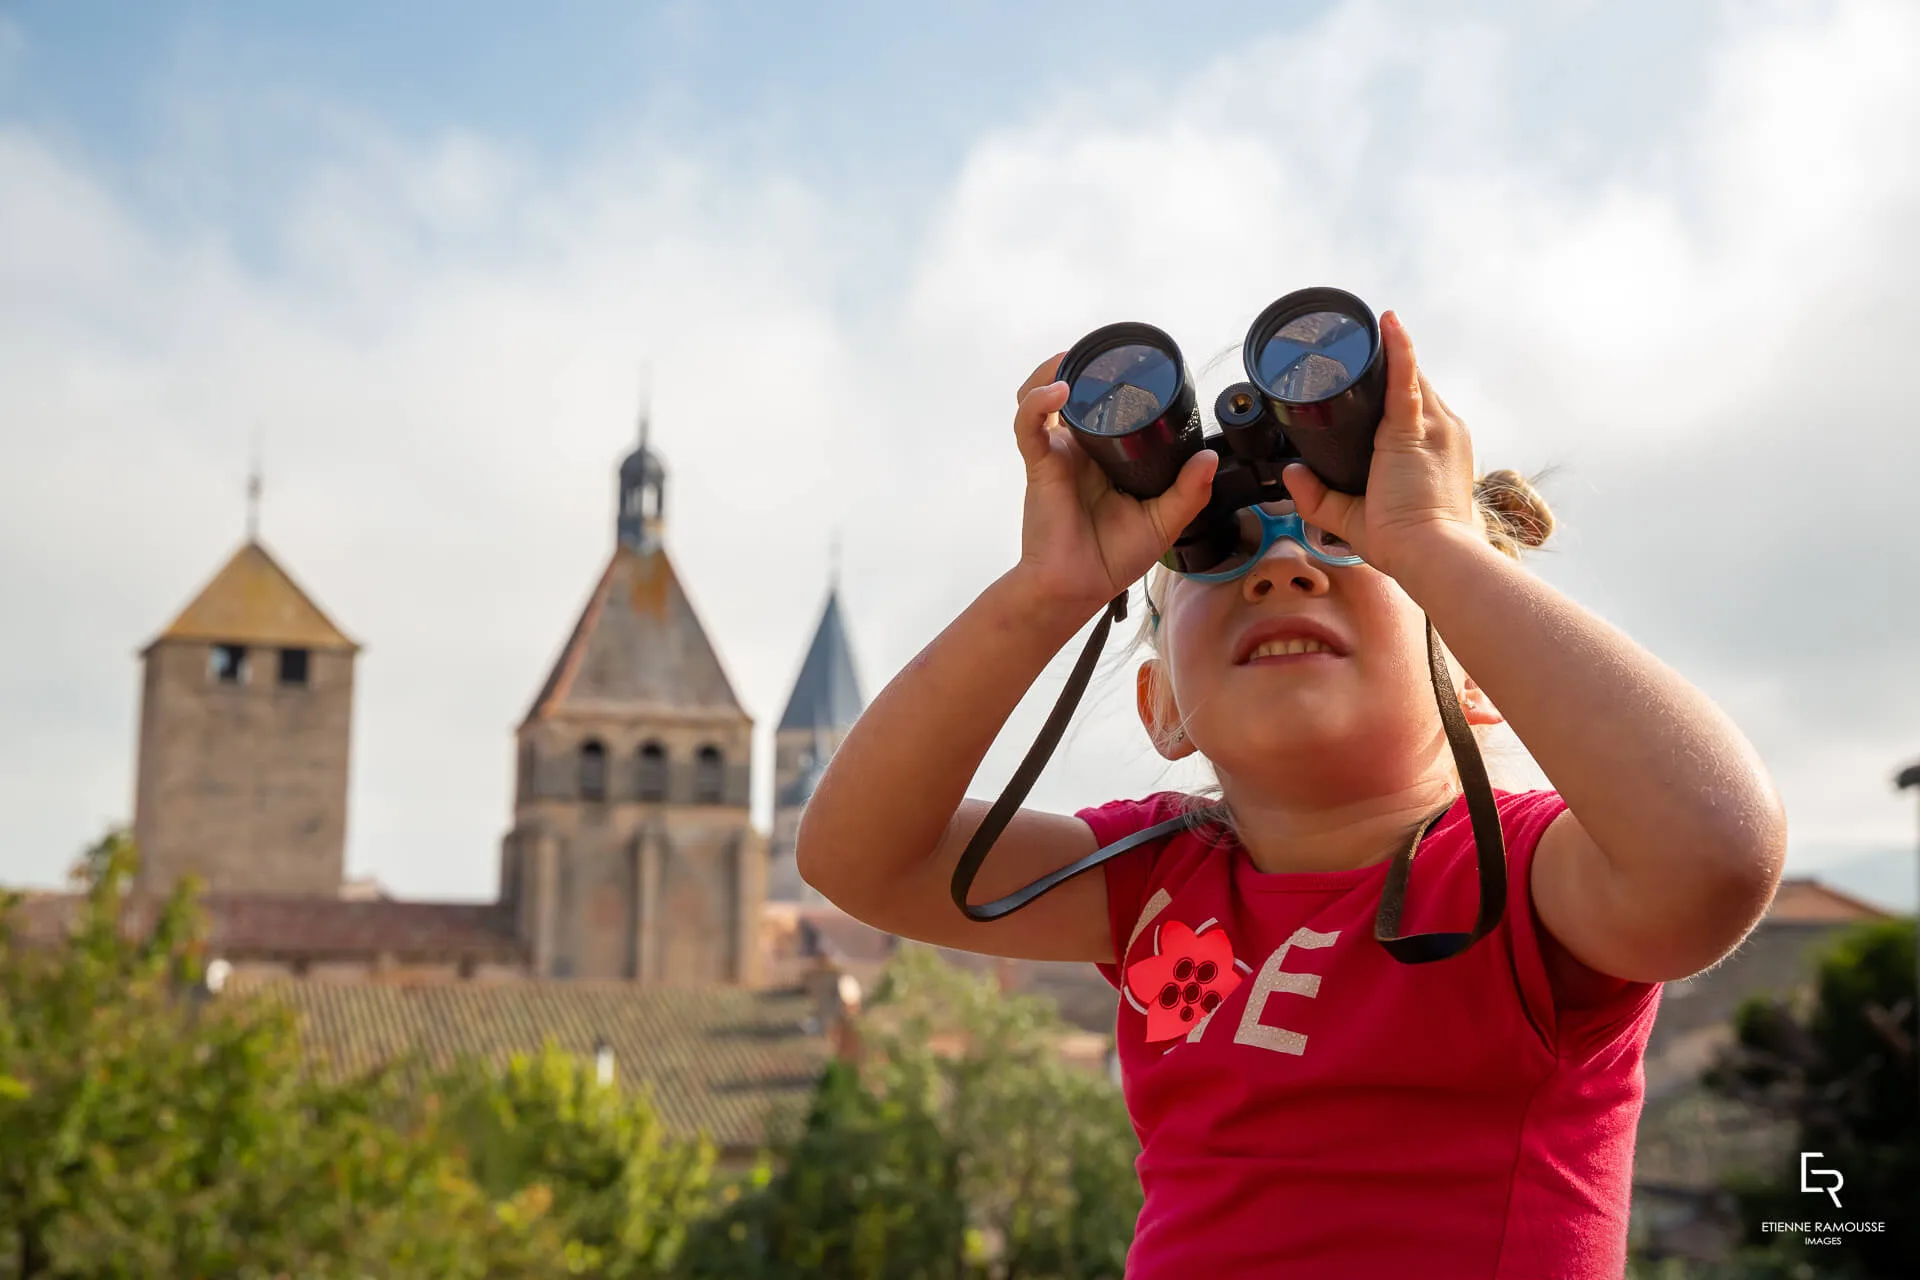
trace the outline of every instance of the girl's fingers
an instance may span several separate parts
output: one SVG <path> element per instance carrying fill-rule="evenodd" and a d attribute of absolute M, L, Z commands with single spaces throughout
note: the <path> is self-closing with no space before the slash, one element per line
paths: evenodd
<path fill-rule="evenodd" d="M 1023 458 L 1030 470 L 1041 463 L 1051 452 L 1049 428 L 1053 421 L 1053 416 L 1066 401 L 1068 388 L 1065 383 L 1054 382 L 1044 384 L 1023 393 L 1014 420 L 1016 440 Z"/>
<path fill-rule="evenodd" d="M 1282 478 L 1288 494 L 1293 499 L 1297 514 L 1305 521 L 1350 543 L 1354 541 L 1348 528 L 1357 500 L 1354 496 L 1330 490 L 1308 466 L 1302 463 L 1291 463 L 1284 469 Z"/>
<path fill-rule="evenodd" d="M 1207 504 L 1211 495 L 1212 480 L 1217 470 L 1218 457 L 1211 449 L 1203 449 L 1187 460 L 1172 486 L 1165 492 L 1145 504 L 1148 515 L 1159 532 L 1163 543 L 1170 545 Z"/>
<path fill-rule="evenodd" d="M 1050 357 L 1035 368 L 1023 383 L 1016 394 L 1016 403 L 1023 401 L 1031 391 L 1054 382 L 1061 361 L 1065 354 L 1064 350 Z"/>
<path fill-rule="evenodd" d="M 1388 366 L 1384 408 L 1381 430 L 1418 437 L 1422 420 L 1422 382 L 1410 338 L 1396 313 L 1388 310 L 1380 318 L 1380 329 Z"/>

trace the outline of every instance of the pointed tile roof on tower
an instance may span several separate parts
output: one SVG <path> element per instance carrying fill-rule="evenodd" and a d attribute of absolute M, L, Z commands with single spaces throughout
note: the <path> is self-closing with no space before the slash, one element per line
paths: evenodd
<path fill-rule="evenodd" d="M 778 727 L 781 732 L 796 729 L 844 729 L 851 726 L 866 706 L 859 685 L 838 600 L 837 588 L 831 589 L 820 621 Z"/>
<path fill-rule="evenodd" d="M 703 712 L 738 717 L 745 715 L 706 633 L 663 550 L 642 551 L 623 541 L 615 550 L 560 655 L 527 716 L 529 723 L 568 710 L 594 712 L 647 710 L 672 713 Z"/>
<path fill-rule="evenodd" d="M 249 539 L 152 644 L 177 640 L 356 651 L 359 646 L 346 637 L 257 540 Z"/>

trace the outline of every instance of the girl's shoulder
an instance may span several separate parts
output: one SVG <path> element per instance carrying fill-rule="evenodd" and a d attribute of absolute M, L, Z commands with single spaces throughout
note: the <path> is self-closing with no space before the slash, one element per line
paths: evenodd
<path fill-rule="evenodd" d="M 1160 791 L 1141 798 L 1116 800 L 1076 811 L 1075 816 L 1088 825 L 1102 846 L 1190 812 L 1206 809 L 1210 802 L 1203 797 L 1175 791 Z"/>
<path fill-rule="evenodd" d="M 1207 823 L 1196 829 L 1181 828 L 1128 849 L 1107 860 L 1100 868 L 1105 880 L 1109 925 L 1118 955 L 1134 928 L 1151 890 L 1183 880 L 1203 863 L 1221 838 L 1225 829 Z M 1164 790 L 1141 798 L 1117 800 L 1077 811 L 1075 815 L 1090 828 L 1102 848 L 1157 825 L 1191 813 L 1208 811 L 1213 802 L 1202 796 Z M 1102 973 L 1117 987 L 1121 984 L 1118 969 L 1112 964 L 1100 966 Z"/>

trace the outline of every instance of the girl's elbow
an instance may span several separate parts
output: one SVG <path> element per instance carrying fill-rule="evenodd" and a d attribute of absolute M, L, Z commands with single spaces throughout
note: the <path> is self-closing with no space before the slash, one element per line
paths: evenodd
<path fill-rule="evenodd" d="M 802 881 L 839 909 L 858 918 L 865 918 L 865 878 L 855 860 L 847 856 L 850 844 L 843 831 L 837 831 L 823 818 L 810 816 L 813 812 L 810 807 L 805 810 L 796 834 L 795 853 L 796 869 Z"/>
<path fill-rule="evenodd" d="M 1771 905 L 1784 867 L 1786 836 L 1784 814 L 1777 812 L 1762 823 L 1748 824 L 1725 839 L 1691 851 L 1696 871 L 1691 893 L 1681 900 L 1690 903 L 1688 926 L 1670 932 L 1672 954 L 1665 958 L 1663 980 L 1689 976 L 1719 963 L 1734 951 L 1763 919 Z"/>
<path fill-rule="evenodd" d="M 1788 823 L 1784 806 L 1771 783 L 1765 783 L 1744 807 L 1736 811 L 1706 858 L 1729 901 L 1744 902 L 1751 911 L 1748 927 L 1757 922 L 1769 906 L 1784 869 L 1788 840 Z"/>
<path fill-rule="evenodd" d="M 804 812 L 796 834 L 795 861 L 798 874 L 805 883 L 832 901 L 837 901 L 831 861 L 822 855 L 821 850 L 826 846 L 820 834 Z"/>

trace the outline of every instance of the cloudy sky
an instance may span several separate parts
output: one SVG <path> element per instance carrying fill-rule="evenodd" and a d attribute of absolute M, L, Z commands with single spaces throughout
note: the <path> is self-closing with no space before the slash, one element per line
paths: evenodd
<path fill-rule="evenodd" d="M 644 363 L 669 480 L 669 546 L 745 705 L 765 727 L 776 720 L 823 601 L 835 529 L 857 659 L 871 693 L 1017 556 L 1021 467 L 1008 430 L 1014 389 L 1036 361 L 1111 319 L 1153 319 L 1203 364 L 1281 291 L 1332 282 L 1403 314 L 1435 383 L 1471 423 L 1482 465 L 1543 469 L 1565 533 L 1535 567 L 1707 688 L 1755 739 L 1786 791 L 1800 872 L 1912 848 L 1913 810 L 1888 779 L 1920 751 L 1920 424 L 1911 400 L 1920 297 L 1920 11 L 1908 0 L 1813 3 L 1220 4 L 1171 28 L 1164 4 L 967 5 L 572 4 L 557 10 L 492 2 L 312 7 L 0 0 L 0 881 L 52 886 L 87 840 L 130 816 L 139 650 L 242 539 L 250 441 L 265 452 L 264 540 L 364 649 L 359 678 L 348 864 L 407 896 L 490 897 L 510 808 L 511 736 L 611 548 L 615 465 L 630 446 Z M 1117 659 L 1033 801 L 1063 809 L 1178 782 L 1147 748 Z M 1071 662 L 1049 671 L 981 771 L 981 795 L 1009 775 Z"/>

